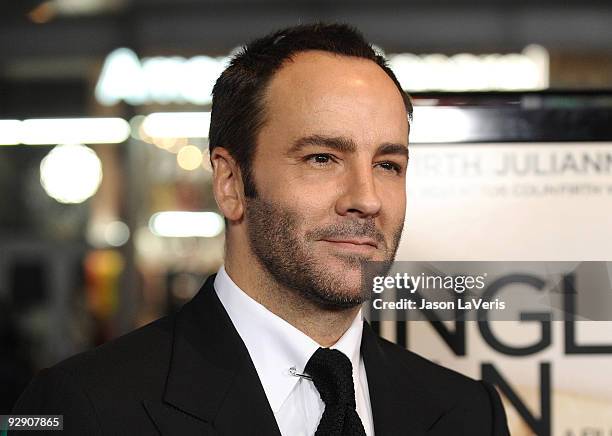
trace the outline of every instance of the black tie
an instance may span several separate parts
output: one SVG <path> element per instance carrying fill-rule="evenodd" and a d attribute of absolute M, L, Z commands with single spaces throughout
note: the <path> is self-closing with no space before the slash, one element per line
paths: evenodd
<path fill-rule="evenodd" d="M 304 372 L 310 375 L 325 405 L 324 411 L 314 436 L 366 436 L 362 422 L 356 410 L 356 406 L 351 361 L 340 351 L 327 348 L 319 348 L 312 356 L 306 366 Z"/>

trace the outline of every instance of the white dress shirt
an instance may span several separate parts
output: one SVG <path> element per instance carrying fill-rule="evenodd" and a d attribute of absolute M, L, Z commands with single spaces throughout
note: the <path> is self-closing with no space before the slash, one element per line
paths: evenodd
<path fill-rule="evenodd" d="M 294 367 L 298 373 L 303 373 L 308 360 L 321 345 L 286 321 L 271 312 L 249 296 L 234 283 L 222 266 L 219 270 L 214 283 L 216 293 L 247 348 L 281 432 L 282 436 L 310 436 L 314 435 L 325 406 L 313 382 L 290 374 L 290 368 Z M 368 436 L 374 436 L 372 415 L 367 381 L 364 363 L 360 351 L 363 323 L 362 314 L 360 310 L 351 325 L 341 338 L 330 348 L 339 350 L 350 359 L 353 367 L 353 378 L 356 396 L 356 408 Z"/>

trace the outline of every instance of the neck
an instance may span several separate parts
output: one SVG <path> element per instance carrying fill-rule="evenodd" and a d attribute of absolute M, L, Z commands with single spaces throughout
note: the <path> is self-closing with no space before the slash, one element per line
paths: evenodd
<path fill-rule="evenodd" d="M 239 253 L 235 256 L 230 255 L 231 251 L 226 251 L 225 264 L 226 271 L 233 281 L 248 295 L 273 313 L 286 321 L 307 335 L 323 347 L 328 347 L 336 343 L 349 328 L 361 306 L 344 309 L 332 309 L 326 308 L 305 298 L 297 292 L 279 285 L 260 264 L 257 260 L 245 253 Z"/>

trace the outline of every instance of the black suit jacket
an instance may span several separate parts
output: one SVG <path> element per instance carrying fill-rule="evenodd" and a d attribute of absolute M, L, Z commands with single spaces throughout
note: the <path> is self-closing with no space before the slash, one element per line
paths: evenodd
<path fill-rule="evenodd" d="M 42 370 L 34 379 L 15 405 L 14 414 L 64 414 L 64 433 L 49 432 L 50 435 L 179 435 L 237 435 L 280 436 L 279 430 L 256 371 L 245 346 L 215 293 L 211 275 L 197 295 L 176 314 L 165 317 L 92 350 L 72 357 L 51 368 Z M 376 436 L 408 435 L 499 436 L 508 434 L 504 411 L 496 391 L 488 384 L 476 381 L 437 365 L 381 338 L 365 322 L 361 347 L 366 369 Z M 31 434 L 39 436 L 44 433 L 39 431 Z"/>

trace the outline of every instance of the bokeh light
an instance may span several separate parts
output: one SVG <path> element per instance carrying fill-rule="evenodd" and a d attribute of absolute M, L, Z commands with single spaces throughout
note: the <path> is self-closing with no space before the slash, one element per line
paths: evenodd
<path fill-rule="evenodd" d="M 73 204 L 81 203 L 95 194 L 102 180 L 102 165 L 100 160 L 93 150 L 83 145 L 77 144 L 59 145 L 53 148 L 41 162 L 40 167 L 40 178 L 42 186 L 48 195 L 61 203 Z"/>
<path fill-rule="evenodd" d="M 194 170 L 200 167 L 202 163 L 203 158 L 202 153 L 199 148 L 193 145 L 187 145 L 180 149 L 177 155 L 177 162 L 179 166 L 183 169 L 190 171 Z"/>
<path fill-rule="evenodd" d="M 166 211 L 154 214 L 149 221 L 149 228 L 151 232 L 158 236 L 171 237 L 214 237 L 220 234 L 224 229 L 224 220 L 217 212 L 197 212 L 175 211 Z"/>

